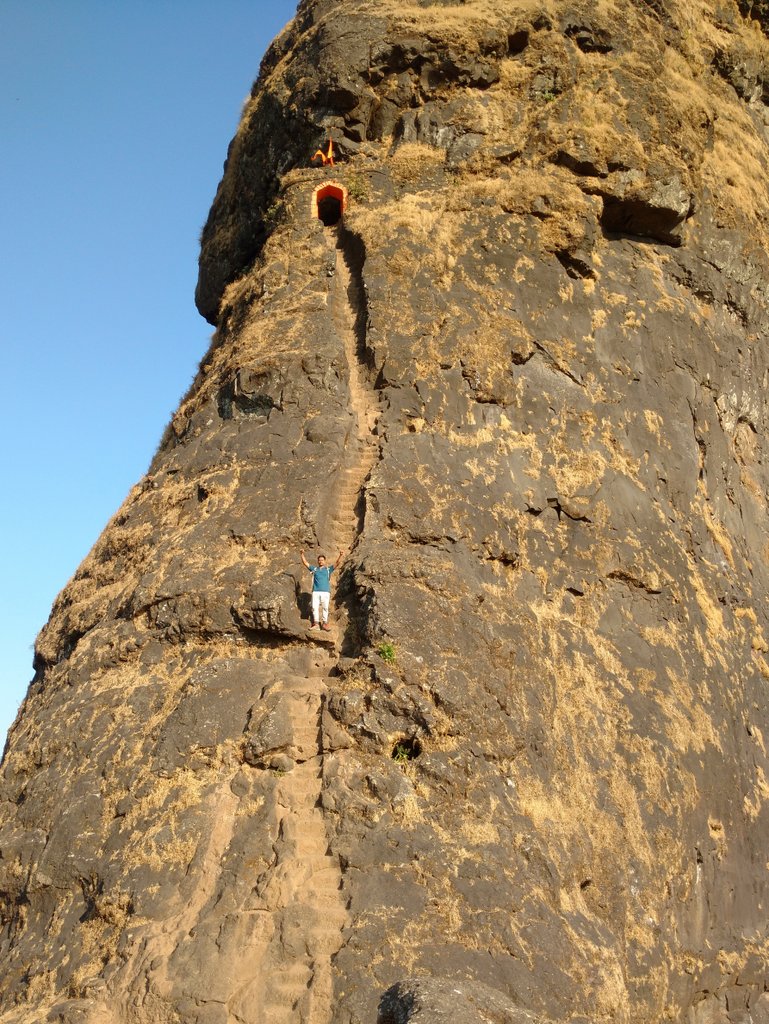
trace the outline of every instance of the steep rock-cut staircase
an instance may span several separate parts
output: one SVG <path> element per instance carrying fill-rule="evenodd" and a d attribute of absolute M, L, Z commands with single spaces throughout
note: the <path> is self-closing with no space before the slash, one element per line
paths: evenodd
<path fill-rule="evenodd" d="M 308 659 L 306 674 L 285 679 L 283 685 L 291 725 L 294 767 L 279 779 L 275 796 L 279 820 L 274 863 L 259 893 L 274 918 L 273 936 L 263 962 L 264 980 L 261 1011 L 270 1024 L 327 1024 L 332 1015 L 333 993 L 332 960 L 343 944 L 343 930 L 349 919 L 342 895 L 343 880 L 338 858 L 329 855 L 329 840 L 321 804 L 325 760 L 321 716 L 329 682 L 346 631 L 347 613 L 338 603 L 328 646 L 314 648 Z M 348 368 L 349 397 L 355 425 L 334 485 L 333 502 L 325 525 L 324 544 L 332 561 L 341 549 L 346 560 L 362 529 L 361 494 L 379 454 L 375 433 L 379 415 L 379 401 L 370 381 L 364 357 L 365 304 L 361 280 L 349 242 L 342 230 L 326 230 L 327 243 L 335 248 L 335 268 L 328 299 L 332 323 L 342 343 Z"/>
<path fill-rule="evenodd" d="M 375 434 L 380 412 L 379 398 L 370 381 L 369 370 L 365 361 L 365 301 L 362 282 L 348 238 L 341 228 L 338 236 L 336 231 L 326 231 L 328 245 L 335 245 L 335 272 L 329 296 L 329 306 L 333 324 L 343 344 L 347 364 L 350 407 L 355 419 L 355 426 L 335 483 L 333 501 L 326 525 L 325 536 L 330 558 L 334 559 L 339 551 L 343 552 L 343 561 L 348 557 L 362 529 L 363 510 L 361 506 L 363 488 L 379 456 L 379 447 Z M 337 604 L 338 622 L 332 633 L 338 648 L 345 631 L 347 615 L 345 609 Z"/>
<path fill-rule="evenodd" d="M 276 860 L 260 896 L 272 909 L 277 941 L 273 941 L 265 966 L 264 1019 L 274 1024 L 326 1024 L 331 1016 L 332 994 L 331 960 L 343 943 L 342 930 L 349 919 L 341 895 L 342 877 L 338 859 L 328 854 L 329 842 L 320 804 L 324 755 L 320 717 L 334 659 L 331 653 L 318 648 L 304 676 L 295 676 L 284 684 L 292 730 L 292 746 L 296 765 L 279 779 L 275 796 L 280 820 L 275 848 Z"/>

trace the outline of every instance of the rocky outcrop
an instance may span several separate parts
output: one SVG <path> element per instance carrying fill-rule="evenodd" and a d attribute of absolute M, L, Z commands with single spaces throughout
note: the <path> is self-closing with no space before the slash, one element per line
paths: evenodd
<path fill-rule="evenodd" d="M 265 57 L 203 236 L 198 303 L 217 333 L 150 466 L 57 602 L 36 646 L 35 677 L 4 754 L 0 795 L 0 1021 L 108 1024 L 271 1022 L 586 1021 L 763 1024 L 769 1020 L 767 954 L 767 468 L 767 112 L 764 83 L 769 51 L 756 4 L 627 0 L 610 7 L 582 2 L 425 4 L 307 1 Z M 300 548 L 341 552 L 331 635 L 312 633 Z M 332 177 L 348 206 L 337 224 L 323 226 L 312 195 Z M 329 133 L 341 157 L 333 170 L 307 166 Z"/>
<path fill-rule="evenodd" d="M 537 1024 L 537 1018 L 516 1006 L 497 991 L 480 984 L 452 979 L 430 978 L 416 978 L 400 982 L 388 989 L 380 1002 L 377 1024 L 438 1024 L 443 1021 L 455 1024 L 485 1024 L 491 1020 L 496 1024 Z"/>

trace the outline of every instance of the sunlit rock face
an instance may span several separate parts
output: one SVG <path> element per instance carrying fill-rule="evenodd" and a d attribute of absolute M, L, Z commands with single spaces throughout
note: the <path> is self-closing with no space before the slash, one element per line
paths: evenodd
<path fill-rule="evenodd" d="M 59 599 L 36 644 L 35 677 L 4 754 L 0 798 L 0 1021 L 4 1024 L 264 1024 L 413 1024 L 552 1021 L 766 1024 L 769 829 L 766 449 L 769 47 L 764 3 L 667 0 L 418 3 L 306 2 L 267 54 L 234 141 L 203 237 L 197 305 L 216 328 L 212 343 L 151 464 Z M 335 563 L 330 631 L 311 630 L 303 551 Z M 333 139 L 335 164 L 310 161 Z"/>

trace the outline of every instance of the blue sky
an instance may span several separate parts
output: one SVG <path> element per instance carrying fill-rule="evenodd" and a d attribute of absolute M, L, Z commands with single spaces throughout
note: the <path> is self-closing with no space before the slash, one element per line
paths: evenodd
<path fill-rule="evenodd" d="M 0 348 L 3 366 L 0 527 L 2 578 L 0 613 L 0 745 L 31 680 L 32 644 L 54 601 L 132 485 L 145 472 L 167 422 L 192 378 L 212 332 L 193 307 L 199 233 L 215 193 L 229 141 L 267 45 L 295 12 L 293 0 L 0 0 L 0 231 L 4 246 L 0 285 Z"/>

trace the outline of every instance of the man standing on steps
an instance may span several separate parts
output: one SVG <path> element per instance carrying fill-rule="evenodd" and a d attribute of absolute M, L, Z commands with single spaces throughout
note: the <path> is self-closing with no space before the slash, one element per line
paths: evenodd
<path fill-rule="evenodd" d="M 317 557 L 317 566 L 311 566 L 306 559 L 304 550 L 300 550 L 301 560 L 306 569 L 311 572 L 313 577 L 312 600 L 312 615 L 310 628 L 320 628 L 325 631 L 331 631 L 328 621 L 330 596 L 330 577 L 336 567 L 342 560 L 343 552 L 339 552 L 335 565 L 326 565 L 326 556 L 320 553 Z"/>

